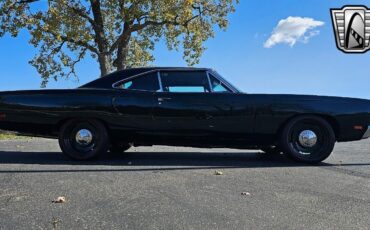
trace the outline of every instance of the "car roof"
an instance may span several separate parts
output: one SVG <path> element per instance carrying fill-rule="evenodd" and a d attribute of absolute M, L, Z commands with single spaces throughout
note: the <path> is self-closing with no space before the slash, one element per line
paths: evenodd
<path fill-rule="evenodd" d="M 184 71 L 207 71 L 211 69 L 207 68 L 184 67 L 144 67 L 140 68 L 132 68 L 113 72 L 103 77 L 88 83 L 80 87 L 81 88 L 103 88 L 108 89 L 112 88 L 112 85 L 117 82 L 134 76 L 137 75 L 152 71 L 166 70 L 175 71 L 173 70 Z"/>

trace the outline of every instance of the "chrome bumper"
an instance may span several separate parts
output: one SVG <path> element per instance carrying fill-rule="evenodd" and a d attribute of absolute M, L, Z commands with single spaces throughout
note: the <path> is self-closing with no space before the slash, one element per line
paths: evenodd
<path fill-rule="evenodd" d="M 368 126 L 368 128 L 364 135 L 363 134 L 363 139 L 370 138 L 370 126 Z"/>

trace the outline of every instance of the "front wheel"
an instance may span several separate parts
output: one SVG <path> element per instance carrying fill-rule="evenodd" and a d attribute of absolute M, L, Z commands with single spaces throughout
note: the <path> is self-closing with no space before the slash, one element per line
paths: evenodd
<path fill-rule="evenodd" d="M 101 155 L 107 152 L 109 147 L 109 141 L 107 129 L 105 127 L 101 122 L 94 120 L 72 120 L 65 123 L 62 127 L 60 131 L 59 138 L 59 144 L 61 148 L 63 153 L 70 158 L 77 160 L 90 160 L 96 158 Z"/>
<path fill-rule="evenodd" d="M 283 130 L 280 139 L 280 147 L 286 155 L 297 162 L 310 163 L 318 163 L 323 161 L 331 155 L 336 141 L 335 134 L 330 124 L 325 120 L 319 117 L 313 116 L 301 116 L 303 117 L 298 117 L 290 121 Z"/>

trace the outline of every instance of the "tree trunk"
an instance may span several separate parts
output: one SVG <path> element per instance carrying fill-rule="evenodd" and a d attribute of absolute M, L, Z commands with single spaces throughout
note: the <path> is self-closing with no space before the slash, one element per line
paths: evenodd
<path fill-rule="evenodd" d="M 109 54 L 107 54 L 107 49 L 108 43 L 105 37 L 104 31 L 104 27 L 103 18 L 101 10 L 100 0 L 90 0 L 91 4 L 92 11 L 94 18 L 94 23 L 93 28 L 95 32 L 95 41 L 98 47 L 99 52 L 98 57 L 101 73 L 101 77 L 103 77 L 110 73 L 112 69 L 112 67 L 111 58 Z"/>
<path fill-rule="evenodd" d="M 127 59 L 129 48 L 129 44 L 131 36 L 130 34 L 129 36 L 125 37 L 123 41 L 119 44 L 117 52 L 117 58 L 114 63 L 117 68 L 117 70 L 122 70 L 127 68 Z"/>
<path fill-rule="evenodd" d="M 112 68 L 111 67 L 111 59 L 109 55 L 104 54 L 100 54 L 98 58 L 100 66 L 101 73 L 101 77 L 103 77 L 110 73 Z"/>

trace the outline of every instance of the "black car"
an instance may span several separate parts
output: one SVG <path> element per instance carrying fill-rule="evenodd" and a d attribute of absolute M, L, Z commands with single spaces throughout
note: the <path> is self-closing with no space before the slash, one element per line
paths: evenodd
<path fill-rule="evenodd" d="M 243 93 L 211 69 L 189 68 L 137 68 L 116 72 L 73 90 L 47 90 L 4 92 L 0 93 L 0 129 L 18 132 L 25 135 L 59 138 L 60 146 L 64 154 L 74 159 L 83 160 L 93 159 L 107 152 L 123 152 L 132 146 L 167 145 L 215 148 L 220 147 L 248 149 L 261 149 L 266 152 L 276 153 L 283 152 L 294 160 L 309 163 L 316 163 L 325 160 L 332 152 L 336 142 L 355 141 L 370 137 L 370 101 L 361 99 L 318 96 L 250 94 Z"/>

